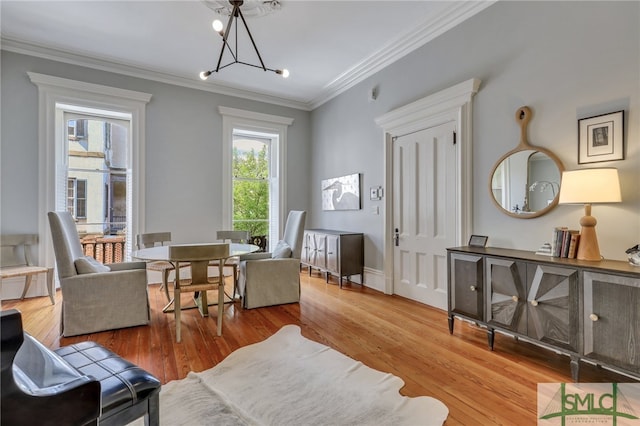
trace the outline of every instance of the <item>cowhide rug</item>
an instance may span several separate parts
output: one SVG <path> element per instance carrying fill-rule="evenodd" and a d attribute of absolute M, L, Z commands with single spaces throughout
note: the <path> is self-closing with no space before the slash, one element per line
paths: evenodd
<path fill-rule="evenodd" d="M 299 326 L 287 325 L 264 341 L 238 349 L 213 368 L 199 373 L 190 372 L 185 379 L 170 382 L 163 386 L 160 395 L 160 424 L 165 425 L 268 425 L 289 426 L 326 425 L 387 425 L 400 426 L 442 425 L 448 416 L 448 408 L 437 399 L 425 396 L 412 398 L 400 395 L 399 390 L 405 383 L 398 377 L 372 369 L 326 346 L 302 337 Z"/>

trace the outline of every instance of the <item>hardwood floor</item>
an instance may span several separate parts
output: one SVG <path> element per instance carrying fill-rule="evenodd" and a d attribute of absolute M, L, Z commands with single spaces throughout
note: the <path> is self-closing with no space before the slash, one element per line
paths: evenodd
<path fill-rule="evenodd" d="M 2 302 L 2 309 L 17 308 L 23 312 L 24 329 L 52 349 L 84 340 L 94 340 L 156 375 L 163 383 L 185 377 L 189 371 L 201 371 L 212 367 L 237 348 L 263 340 L 286 324 L 298 324 L 305 337 L 325 344 L 371 367 L 400 377 L 407 383 L 400 393 L 409 396 L 430 395 L 447 404 L 450 412 L 446 425 L 536 425 L 537 382 L 571 382 L 568 358 L 500 334 L 496 334 L 495 351 L 489 351 L 485 332 L 473 325 L 457 320 L 453 336 L 448 333 L 446 312 L 395 296 L 390 296 L 353 284 L 345 284 L 341 290 L 334 279 L 328 284 L 315 273 L 310 278 L 306 270 L 301 273 L 302 294 L 301 303 L 243 311 L 238 304 L 226 307 L 222 337 L 216 335 L 215 309 L 211 309 L 211 317 L 202 318 L 196 310 L 184 310 L 182 318 L 182 343 L 175 343 L 175 326 L 173 315 L 161 312 L 166 300 L 156 283 L 149 290 L 152 312 L 151 325 L 68 338 L 59 338 L 59 320 L 61 304 L 51 305 L 48 297 Z M 581 382 L 631 382 L 629 378 L 582 362 L 580 376 Z M 57 301 L 62 299 L 58 290 Z"/>

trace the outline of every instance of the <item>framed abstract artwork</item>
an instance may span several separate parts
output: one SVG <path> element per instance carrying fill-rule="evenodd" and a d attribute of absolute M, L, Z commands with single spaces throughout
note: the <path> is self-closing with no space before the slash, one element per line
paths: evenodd
<path fill-rule="evenodd" d="M 360 192 L 360 173 L 328 179 L 322 180 L 322 210 L 359 210 L 361 207 Z"/>
<path fill-rule="evenodd" d="M 581 119 L 578 122 L 579 141 L 578 148 L 578 164 L 620 160 L 624 160 L 624 111 L 618 111 L 612 113 Z"/>

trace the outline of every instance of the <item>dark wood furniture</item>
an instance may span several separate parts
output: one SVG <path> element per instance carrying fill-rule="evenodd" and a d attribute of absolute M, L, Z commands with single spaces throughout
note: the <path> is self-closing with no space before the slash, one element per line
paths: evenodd
<path fill-rule="evenodd" d="M 448 286 L 449 301 L 448 312 L 449 332 L 453 333 L 455 316 L 477 323 L 488 331 L 488 346 L 493 350 L 494 332 L 499 331 L 567 355 L 571 358 L 572 380 L 578 381 L 580 359 L 592 362 L 640 379 L 640 311 L 640 269 L 622 261 L 603 260 L 599 262 L 583 261 L 542 256 L 527 251 L 495 248 L 458 247 L 448 249 Z"/>
<path fill-rule="evenodd" d="M 343 276 L 349 280 L 352 275 L 360 275 L 360 283 L 363 284 L 364 252 L 364 237 L 362 233 L 356 233 L 322 229 L 309 229 L 304 231 L 301 265 L 308 266 L 310 275 L 313 267 L 326 274 L 327 283 L 331 274 L 339 278 L 339 286 L 342 287 Z"/>

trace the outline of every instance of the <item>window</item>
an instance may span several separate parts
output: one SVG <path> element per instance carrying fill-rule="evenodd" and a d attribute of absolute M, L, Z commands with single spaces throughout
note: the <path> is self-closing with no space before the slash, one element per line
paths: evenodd
<path fill-rule="evenodd" d="M 87 187 L 87 181 L 74 178 L 69 178 L 67 186 L 67 209 L 75 219 L 86 219 L 87 199 L 86 189 Z"/>
<path fill-rule="evenodd" d="M 267 236 L 267 244 L 274 244 L 280 237 L 287 211 L 286 194 L 286 154 L 287 130 L 294 120 L 290 118 L 253 112 L 220 106 L 219 111 L 223 118 L 223 191 L 222 196 L 223 206 L 222 229 L 246 229 L 241 226 L 261 226 L 251 233 L 264 232 Z M 256 165 L 262 163 L 262 168 L 256 166 L 252 171 L 240 173 L 236 177 L 235 168 L 240 165 L 239 160 L 247 148 L 241 148 L 241 139 L 248 140 L 247 144 L 253 144 L 255 160 L 259 160 L 261 155 L 264 155 L 264 162 L 256 161 Z M 250 187 L 256 191 L 260 190 L 261 197 L 256 196 L 253 203 L 254 207 L 268 210 L 268 216 L 261 212 L 241 212 L 240 206 L 243 200 L 239 194 L 244 187 Z"/>
<path fill-rule="evenodd" d="M 151 98 L 150 94 L 28 72 L 29 79 L 39 88 L 39 155 L 42 167 L 39 179 L 39 232 L 42 237 L 38 257 L 44 263 L 51 264 L 55 263 L 50 234 L 47 230 L 47 211 L 66 210 L 69 197 L 69 179 L 86 180 L 84 208 L 85 224 L 92 222 L 92 213 L 100 210 L 100 223 L 106 223 L 105 216 L 113 215 L 113 220 L 107 220 L 113 225 L 118 224 L 126 233 L 123 260 L 129 260 L 132 247 L 132 236 L 144 228 L 145 207 L 144 202 L 145 174 L 143 157 L 145 150 L 145 107 Z M 67 117 L 71 120 L 76 120 L 75 129 L 76 139 L 80 133 L 85 135 L 82 141 L 73 141 L 76 159 L 85 158 L 109 162 L 108 171 L 100 170 L 104 179 L 98 179 L 103 182 L 97 191 L 93 177 L 69 174 L 69 127 L 74 127 L 65 118 L 65 112 L 75 113 L 77 117 Z M 124 149 L 102 146 L 103 159 L 88 135 L 102 131 L 109 136 L 113 144 L 116 128 L 104 129 L 92 128 L 90 120 L 86 121 L 79 130 L 78 121 L 97 116 L 104 121 L 110 122 L 123 120 L 129 123 L 126 127 L 128 138 Z M 121 219 L 119 209 L 126 207 L 126 219 Z M 106 200 L 111 200 L 113 204 L 104 208 Z M 117 168 L 120 174 L 110 173 Z M 94 202 L 99 204 L 100 208 L 95 207 Z M 111 184 L 110 192 L 106 191 Z"/>
<path fill-rule="evenodd" d="M 69 120 L 67 127 L 68 138 L 71 140 L 76 140 L 84 138 L 86 135 L 85 127 L 86 129 L 86 120 Z"/>
<path fill-rule="evenodd" d="M 271 152 L 270 148 L 272 139 L 277 135 L 261 135 L 255 136 L 234 131 L 233 140 L 233 230 L 248 230 L 251 236 L 269 236 L 271 185 L 271 180 L 270 166 Z"/>

